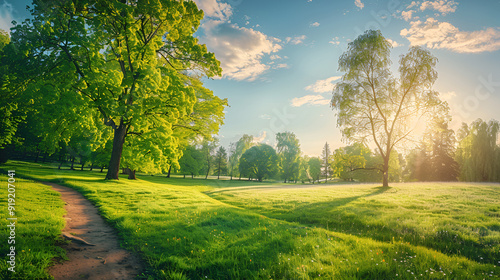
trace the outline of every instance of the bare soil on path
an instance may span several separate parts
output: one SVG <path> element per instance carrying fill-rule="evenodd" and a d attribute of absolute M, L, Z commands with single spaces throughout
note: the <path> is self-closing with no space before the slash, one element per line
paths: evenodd
<path fill-rule="evenodd" d="M 62 245 L 61 247 L 66 250 L 69 261 L 64 261 L 49 268 L 49 273 L 56 279 L 80 279 L 105 280 L 118 279 L 122 280 L 129 279 L 134 279 L 143 271 L 140 259 L 129 252 L 120 247 L 117 235 L 115 230 L 105 222 L 103 218 L 99 215 L 98 209 L 78 192 L 70 188 L 51 183 L 43 183 L 50 186 L 55 190 L 61 193 L 62 199 L 66 202 L 65 209 L 67 213 L 64 217 L 66 220 L 66 224 L 63 230 L 63 235 L 66 239 L 71 240 L 69 244 Z"/>

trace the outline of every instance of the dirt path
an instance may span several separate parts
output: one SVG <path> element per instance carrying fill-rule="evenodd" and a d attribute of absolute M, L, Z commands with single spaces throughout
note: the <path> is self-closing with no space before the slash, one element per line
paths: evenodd
<path fill-rule="evenodd" d="M 53 187 L 53 189 L 61 193 L 62 199 L 66 202 L 65 209 L 68 213 L 65 215 L 66 225 L 63 231 L 63 235 L 72 240 L 70 244 L 61 246 L 67 251 L 68 261 L 56 264 L 49 269 L 49 273 L 56 279 L 101 279 L 105 280 L 116 279 L 134 279 L 142 270 L 142 266 L 140 260 L 136 257 L 120 247 L 115 230 L 108 225 L 99 214 L 97 208 L 94 206 L 78 192 L 70 188 L 51 183 L 43 183 Z M 84 244 L 79 238 L 91 244 L 91 245 Z M 73 235 L 77 238 L 73 240 L 71 235 Z"/>

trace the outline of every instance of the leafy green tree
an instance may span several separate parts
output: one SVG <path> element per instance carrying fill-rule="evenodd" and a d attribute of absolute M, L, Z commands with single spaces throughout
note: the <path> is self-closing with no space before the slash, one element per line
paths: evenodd
<path fill-rule="evenodd" d="M 304 183 L 307 181 L 309 182 L 311 181 L 311 177 L 308 170 L 308 163 L 310 159 L 310 157 L 306 155 L 302 156 L 304 157 L 299 157 L 299 170 L 297 179 Z"/>
<path fill-rule="evenodd" d="M 331 169 L 330 171 L 331 165 L 330 159 L 331 153 L 331 151 L 328 143 L 326 142 L 322 152 L 322 162 L 323 174 L 325 177 L 325 183 L 327 183 L 328 178 L 331 174 Z"/>
<path fill-rule="evenodd" d="M 277 145 L 276 149 L 279 157 L 279 161 L 282 172 L 283 179 L 285 184 L 288 180 L 292 178 L 297 178 L 299 174 L 299 166 L 300 152 L 301 154 L 299 141 L 293 132 L 284 132 L 282 133 L 277 133 L 276 136 Z"/>
<path fill-rule="evenodd" d="M 31 63 L 43 65 L 44 70 L 31 79 L 38 81 L 33 86 L 33 92 L 50 84 L 52 94 L 59 100 L 64 99 L 67 106 L 63 113 L 74 112 L 76 116 L 83 112 L 97 113 L 97 119 L 113 131 L 113 146 L 106 179 L 117 179 L 122 157 L 127 161 L 124 165 L 134 170 L 140 166 L 146 172 L 165 170 L 180 157 L 180 142 L 173 132 L 173 126 L 192 113 L 196 98 L 192 72 L 210 77 L 222 74 L 219 63 L 193 35 L 198 27 L 203 14 L 192 1 L 175 1 L 171 0 L 153 1 L 139 0 L 131 2 L 116 0 L 106 1 L 95 0 L 91 1 L 35 1 L 31 20 L 13 28 L 12 38 Z M 73 124 L 94 123 L 96 119 L 83 115 Z"/>
<path fill-rule="evenodd" d="M 5 31 L 0 28 L 0 154 L 6 145 L 11 144 L 14 140 L 14 136 L 17 130 L 18 124 L 23 120 L 24 114 L 20 114 L 18 98 L 16 98 L 16 93 L 13 89 L 13 84 L 16 78 L 16 72 L 9 66 L 15 64 L 15 61 L 13 56 L 12 45 L 9 45 L 10 41 L 10 35 Z"/>
<path fill-rule="evenodd" d="M 421 119 L 426 117 L 441 116 L 447 109 L 447 104 L 439 99 L 438 93 L 431 89 L 437 77 L 435 67 L 437 60 L 430 52 L 419 47 L 410 47 L 409 52 L 400 58 L 398 79 L 393 77 L 390 70 L 390 51 L 391 45 L 382 35 L 380 31 L 369 30 L 350 43 L 348 49 L 339 59 L 339 70 L 346 72 L 335 88 L 331 103 L 333 109 L 337 111 L 337 125 L 341 130 L 344 138 L 350 141 L 360 142 L 364 143 L 370 139 L 374 142 L 378 153 L 382 159 L 382 176 L 383 186 L 387 187 L 389 179 L 389 163 L 392 151 L 397 146 L 412 138 L 412 133 Z"/>
<path fill-rule="evenodd" d="M 426 143 L 422 143 L 416 148 L 412 149 L 409 153 L 406 158 L 407 162 L 407 167 L 405 171 L 405 180 L 410 181 L 431 181 L 432 176 L 432 169 L 431 158 L 429 148 Z"/>
<path fill-rule="evenodd" d="M 313 185 L 315 180 L 318 182 L 321 174 L 322 160 L 318 157 L 313 157 L 309 159 L 308 164 L 308 170 L 311 177 L 313 181 Z"/>
<path fill-rule="evenodd" d="M 465 122 L 458 132 L 459 144 L 456 155 L 456 160 L 460 166 L 460 181 L 466 181 L 480 182 L 489 181 L 500 181 L 499 151 L 500 147 L 496 144 L 500 125 L 498 121 L 494 120 L 488 122 L 478 119 L 468 126 Z"/>
<path fill-rule="evenodd" d="M 263 179 L 271 177 L 275 175 L 278 165 L 278 157 L 275 150 L 271 146 L 264 144 L 260 144 L 252 147 L 244 152 L 240 159 L 239 166 L 240 175 L 241 174 L 250 178 L 254 176 L 258 179 L 261 183 Z"/>
<path fill-rule="evenodd" d="M 445 120 L 439 120 L 431 127 L 429 134 L 430 141 L 432 144 L 432 157 L 431 161 L 432 171 L 432 181 L 457 181 L 459 174 L 459 166 L 454 158 L 456 141 L 453 130 L 448 128 L 448 122 Z"/>
<path fill-rule="evenodd" d="M 227 174 L 227 153 L 225 149 L 221 146 L 217 151 L 215 157 L 215 171 L 217 174 L 217 179 L 219 179 L 221 174 L 223 175 Z"/>
<path fill-rule="evenodd" d="M 372 167 L 367 167 L 367 162 L 369 162 L 371 156 L 371 152 L 369 148 L 364 145 L 360 143 L 352 144 L 354 145 L 339 148 L 334 151 L 333 156 L 332 164 L 331 165 L 332 171 L 335 176 L 348 181 L 353 181 L 358 173 L 355 172 L 365 170 L 377 169 Z"/>
<path fill-rule="evenodd" d="M 235 143 L 231 143 L 230 148 L 230 153 L 228 163 L 229 172 L 231 177 L 231 181 L 233 176 L 238 174 L 239 172 L 239 167 L 238 169 L 240 159 L 244 152 L 253 146 L 253 136 L 245 134 L 236 142 Z M 241 174 L 239 174 L 240 180 L 241 178 Z"/>
<path fill-rule="evenodd" d="M 184 173 L 184 179 L 186 174 L 190 174 L 193 179 L 195 176 L 200 174 L 204 166 L 204 156 L 202 152 L 192 145 L 188 145 L 183 152 L 183 156 L 179 160 L 180 170 L 183 175 Z"/>
<path fill-rule="evenodd" d="M 201 146 L 201 151 L 203 155 L 204 161 L 205 180 L 206 178 L 207 180 L 210 173 L 210 172 L 214 166 L 216 149 L 218 145 L 218 139 L 208 140 L 209 139 L 204 139 Z"/>

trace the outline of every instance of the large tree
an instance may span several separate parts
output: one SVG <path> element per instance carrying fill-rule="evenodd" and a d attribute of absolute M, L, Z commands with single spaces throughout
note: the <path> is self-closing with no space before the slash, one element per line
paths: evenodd
<path fill-rule="evenodd" d="M 239 172 L 239 161 L 244 152 L 248 149 L 254 145 L 253 140 L 253 136 L 245 134 L 236 142 L 230 144 L 230 153 L 228 163 L 229 175 L 231 176 L 231 180 L 233 179 L 232 178 L 235 174 L 235 172 Z M 239 174 L 240 176 L 240 180 L 241 178 L 241 174 Z"/>
<path fill-rule="evenodd" d="M 198 149 L 193 145 L 188 145 L 183 151 L 183 156 L 179 159 L 180 171 L 184 176 L 189 173 L 193 179 L 195 175 L 200 174 L 204 166 L 204 154 Z"/>
<path fill-rule="evenodd" d="M 293 178 L 298 178 L 299 169 L 300 165 L 300 146 L 299 141 L 295 134 L 291 132 L 276 133 L 276 148 L 282 173 L 283 178 L 285 183 Z"/>
<path fill-rule="evenodd" d="M 416 129 L 423 118 L 439 115 L 447 109 L 447 104 L 439 99 L 437 92 L 431 89 L 438 75 L 435 67 L 437 60 L 430 52 L 420 47 L 411 47 L 408 53 L 400 57 L 399 72 L 399 77 L 393 77 L 390 70 L 390 52 L 391 44 L 382 35 L 380 31 L 369 30 L 349 44 L 347 51 L 342 54 L 339 60 L 339 70 L 345 72 L 341 80 L 335 88 L 331 102 L 333 109 L 337 111 L 337 124 L 346 140 L 365 143 L 370 139 L 374 142 L 378 153 L 382 158 L 383 162 L 382 166 L 383 186 L 388 188 L 389 170 L 389 163 L 393 149 L 412 137 L 412 132 Z"/>
<path fill-rule="evenodd" d="M 321 173 L 322 160 L 318 157 L 313 157 L 308 160 L 308 171 L 312 179 L 314 185 L 314 180 L 319 181 L 319 180 Z"/>
<path fill-rule="evenodd" d="M 251 177 L 255 176 L 260 183 L 264 178 L 275 176 L 278 165 L 278 157 L 275 150 L 271 146 L 264 144 L 260 144 L 249 149 L 241 156 L 239 165 L 239 169 L 240 173 L 246 176 Z"/>
<path fill-rule="evenodd" d="M 459 143 L 456 155 L 456 159 L 460 166 L 460 180 L 465 181 L 471 181 L 482 182 L 480 181 L 500 182 L 500 146 L 497 145 L 497 142 L 500 125 L 498 121 L 494 120 L 488 122 L 478 119 L 469 125 L 464 122 L 458 132 Z"/>
<path fill-rule="evenodd" d="M 203 15 L 194 2 L 166 0 L 156 1 L 91 0 L 85 1 L 64 0 L 60 1 L 35 1 L 31 19 L 13 28 L 12 39 L 32 63 L 44 66 L 42 71 L 32 79 L 36 81 L 33 91 L 47 92 L 38 88 L 50 86 L 51 95 L 64 97 L 67 107 L 63 112 L 88 112 L 95 112 L 92 119 L 87 116 L 80 118 L 76 124 L 100 121 L 113 130 L 113 146 L 106 179 L 118 179 L 122 151 L 128 160 L 126 164 L 132 168 L 139 164 L 144 165 L 146 170 L 165 170 L 181 156 L 179 139 L 173 135 L 173 127 L 192 112 L 196 101 L 196 94 L 193 85 L 193 73 L 210 77 L 222 74 L 219 63 L 211 53 L 193 37 Z"/>
<path fill-rule="evenodd" d="M 216 153 L 215 158 L 215 171 L 217 174 L 217 179 L 220 179 L 221 172 L 223 176 L 224 175 L 227 173 L 227 153 L 224 147 L 220 146 Z"/>

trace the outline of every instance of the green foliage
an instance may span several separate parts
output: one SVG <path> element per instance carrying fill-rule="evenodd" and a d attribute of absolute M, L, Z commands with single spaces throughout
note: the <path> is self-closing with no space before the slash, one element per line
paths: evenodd
<path fill-rule="evenodd" d="M 203 168 L 203 172 L 205 172 L 205 178 L 206 180 L 215 166 L 215 157 L 216 149 L 218 145 L 218 139 L 213 139 L 211 140 L 207 139 L 203 139 L 201 146 L 201 151 L 203 155 L 203 159 L 204 163 Z"/>
<path fill-rule="evenodd" d="M 272 177 L 276 174 L 278 165 L 278 157 L 275 150 L 271 146 L 264 144 L 259 144 L 259 145 L 252 147 L 243 153 L 240 159 L 239 166 L 239 170 L 242 175 L 251 178 L 256 177 L 260 183 L 263 179 Z"/>
<path fill-rule="evenodd" d="M 332 156 L 331 166 L 333 174 L 337 177 L 347 181 L 353 181 L 362 170 L 364 171 L 367 166 L 367 162 L 371 161 L 371 152 L 369 148 L 362 144 L 357 143 L 350 146 L 343 147 L 336 149 Z"/>
<path fill-rule="evenodd" d="M 183 156 L 179 160 L 180 169 L 180 173 L 185 175 L 188 174 L 192 176 L 199 175 L 204 167 L 204 157 L 203 153 L 194 146 L 189 144 L 183 151 Z"/>
<path fill-rule="evenodd" d="M 19 111 L 19 100 L 16 96 L 16 93 L 13 89 L 11 84 L 16 80 L 16 72 L 12 72 L 9 68 L 9 65 L 13 64 L 15 59 L 12 56 L 13 52 L 12 45 L 9 45 L 10 39 L 9 34 L 0 28 L 0 150 L 4 148 L 7 145 L 15 141 L 14 136 L 17 130 L 17 127 L 20 121 L 22 121 L 24 114 Z"/>
<path fill-rule="evenodd" d="M 460 165 L 460 181 L 467 181 L 482 182 L 486 181 L 495 182 L 500 182 L 500 148 L 497 144 L 499 125 L 498 121 L 492 120 L 488 123 L 480 119 L 478 119 L 469 126 L 464 123 L 458 132 L 459 144 L 456 154 L 456 160 Z"/>
<path fill-rule="evenodd" d="M 309 159 L 308 164 L 308 170 L 314 184 L 315 179 L 318 182 L 321 174 L 322 160 L 318 157 L 313 157 Z"/>
<path fill-rule="evenodd" d="M 365 143 L 369 140 L 373 141 L 377 147 L 377 151 L 383 160 L 382 170 L 384 186 L 388 186 L 389 168 L 389 159 L 394 148 L 400 145 L 412 137 L 412 133 L 422 118 L 438 117 L 447 114 L 447 104 L 439 99 L 437 92 L 430 89 L 437 78 L 437 72 L 435 68 L 437 59 L 428 51 L 416 46 L 411 47 L 408 53 L 401 56 L 399 66 L 399 78 L 393 78 L 390 69 L 390 44 L 382 35 L 380 31 L 368 30 L 350 43 L 348 49 L 339 59 L 339 70 L 345 72 L 341 81 L 337 85 L 332 98 L 331 105 L 337 112 L 337 125 L 341 130 L 344 138 L 350 141 Z"/>
<path fill-rule="evenodd" d="M 299 141 L 295 134 L 291 132 L 284 132 L 282 133 L 277 133 L 276 136 L 277 147 L 276 145 L 277 152 L 279 159 L 279 165 L 285 184 L 289 180 L 294 178 L 298 178 L 299 174 L 300 162 L 300 154 L 301 154 Z"/>
<path fill-rule="evenodd" d="M 210 77 L 222 74 L 219 63 L 211 53 L 192 36 L 204 14 L 192 1 L 138 1 L 131 3 L 120 1 L 96 1 L 35 2 L 31 19 L 13 28 L 12 39 L 29 63 L 40 65 L 44 70 L 37 73 L 31 73 L 31 82 L 27 95 L 40 102 L 40 106 L 46 108 L 53 102 L 64 105 L 64 110 L 53 110 L 56 115 L 49 118 L 66 120 L 65 129 L 74 130 L 82 126 L 92 127 L 98 121 L 113 131 L 113 150 L 110 161 L 107 178 L 111 179 L 117 176 L 123 151 L 123 166 L 148 172 L 161 172 L 176 164 L 180 156 L 184 137 L 190 137 L 190 133 L 174 132 L 174 125 L 190 130 L 191 122 L 199 133 L 208 134 L 222 123 L 222 108 L 228 102 L 217 98 L 209 91 L 202 88 L 199 76 L 204 75 Z M 214 117 L 204 125 L 199 119 Z"/>
<path fill-rule="evenodd" d="M 453 157 L 455 153 L 455 140 L 454 131 L 448 128 L 448 124 L 445 120 L 441 120 L 428 127 L 426 132 L 418 147 L 412 150 L 407 156 L 407 165 L 405 171 L 406 180 L 415 181 L 456 181 L 458 176 L 459 168 L 458 164 Z"/>
<path fill-rule="evenodd" d="M 228 163 L 229 172 L 231 176 L 235 176 L 239 174 L 239 162 L 241 157 L 245 151 L 254 145 L 253 142 L 253 136 L 245 134 L 236 142 L 235 143 L 231 143 L 230 148 L 230 153 Z"/>
<path fill-rule="evenodd" d="M 217 175 L 218 180 L 221 174 L 226 175 L 228 170 L 227 169 L 228 164 L 227 162 L 228 158 L 226 150 L 221 146 L 220 146 L 216 153 L 215 158 L 215 172 Z"/>

